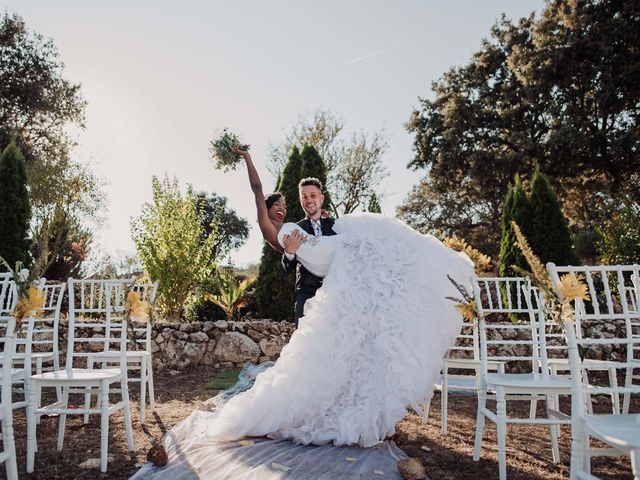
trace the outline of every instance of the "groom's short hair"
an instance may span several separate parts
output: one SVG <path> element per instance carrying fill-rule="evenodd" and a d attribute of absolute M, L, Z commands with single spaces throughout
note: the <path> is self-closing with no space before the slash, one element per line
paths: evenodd
<path fill-rule="evenodd" d="M 305 186 L 316 186 L 322 193 L 323 189 L 323 188 L 322 184 L 318 178 L 312 177 L 308 177 L 301 180 L 300 181 L 298 187 L 301 188 Z"/>
<path fill-rule="evenodd" d="M 269 209 L 279 200 L 285 197 L 284 196 L 281 192 L 274 192 L 266 195 L 265 196 L 265 201 L 267 209 Z"/>

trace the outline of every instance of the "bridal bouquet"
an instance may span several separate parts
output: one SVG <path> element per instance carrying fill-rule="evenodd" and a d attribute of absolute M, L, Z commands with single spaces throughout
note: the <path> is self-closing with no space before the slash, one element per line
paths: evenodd
<path fill-rule="evenodd" d="M 215 161 L 215 169 L 222 169 L 226 172 L 230 170 L 235 170 L 238 164 L 241 160 L 242 156 L 237 154 L 232 151 L 232 147 L 236 146 L 242 150 L 249 150 L 249 145 L 242 144 L 239 137 L 225 128 L 217 137 L 210 141 L 209 151 L 213 160 Z"/>

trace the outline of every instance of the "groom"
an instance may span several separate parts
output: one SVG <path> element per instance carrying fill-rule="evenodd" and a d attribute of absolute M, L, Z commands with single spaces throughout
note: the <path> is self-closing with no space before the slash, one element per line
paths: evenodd
<path fill-rule="evenodd" d="M 317 290 L 322 284 L 323 280 L 310 272 L 296 260 L 295 253 L 304 240 L 299 232 L 295 232 L 284 237 L 284 253 L 282 259 L 282 264 L 286 272 L 290 272 L 297 266 L 295 289 L 295 323 L 297 328 L 299 320 L 304 314 L 304 306 L 306 301 L 314 296 Z M 317 237 L 335 235 L 333 230 L 334 218 L 323 218 L 323 212 L 322 208 L 324 201 L 321 182 L 316 178 L 303 178 L 299 183 L 299 193 L 301 205 L 307 217 L 297 223 L 304 231 Z"/>

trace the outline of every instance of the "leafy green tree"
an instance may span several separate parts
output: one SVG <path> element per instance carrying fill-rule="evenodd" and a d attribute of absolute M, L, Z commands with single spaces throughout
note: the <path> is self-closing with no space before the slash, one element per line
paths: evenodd
<path fill-rule="evenodd" d="M 57 210 L 50 222 L 49 233 L 46 249 L 46 256 L 39 251 L 40 245 L 36 245 L 34 250 L 36 258 L 45 261 L 38 269 L 39 275 L 51 280 L 65 281 L 70 277 L 78 278 L 82 271 L 82 266 L 88 255 L 92 241 L 92 235 L 90 231 L 82 226 L 77 219 L 61 210 Z"/>
<path fill-rule="evenodd" d="M 294 316 L 294 291 L 295 275 L 285 272 L 281 264 L 281 255 L 265 242 L 263 247 L 262 254 L 256 286 L 256 299 L 260 313 L 266 318 L 270 318 L 274 320 L 292 320 Z M 303 162 L 299 149 L 294 146 L 291 151 L 289 159 L 282 172 L 279 183 L 275 188 L 284 195 L 287 207 L 287 214 L 285 221 L 297 222 L 305 216 L 299 200 L 298 183 L 301 177 Z"/>
<path fill-rule="evenodd" d="M 144 268 L 151 280 L 159 282 L 158 297 L 157 304 L 166 317 L 173 320 L 179 319 L 185 302 L 192 288 L 212 274 L 216 266 L 212 254 L 216 240 L 216 234 L 211 232 L 203 243 L 204 234 L 196 197 L 190 186 L 185 195 L 180 192 L 177 179 L 170 180 L 166 176 L 161 182 L 155 175 L 152 179 L 153 201 L 143 206 L 141 215 L 132 221 L 132 236 Z"/>
<path fill-rule="evenodd" d="M 513 176 L 519 173 L 526 182 L 535 165 L 552 178 L 565 212 L 571 222 L 581 228 L 590 227 L 602 221 L 603 203 L 616 196 L 640 171 L 637 153 L 640 146 L 637 120 L 640 116 L 640 85 L 636 80 L 640 65 L 638 50 L 640 4 L 636 2 L 616 2 L 553 0 L 540 14 L 512 22 L 504 18 L 492 28 L 490 36 L 467 64 L 452 68 L 433 84 L 434 97 L 421 100 L 420 108 L 413 112 L 407 128 L 415 135 L 414 144 L 416 155 L 408 166 L 427 170 L 427 174 L 398 211 L 399 215 L 414 226 L 439 230 L 462 237 L 493 255 L 496 249 L 503 199 Z"/>
<path fill-rule="evenodd" d="M 369 202 L 367 209 L 368 212 L 375 213 L 382 213 L 381 207 L 379 203 L 377 195 L 373 192 L 370 197 Z"/>
<path fill-rule="evenodd" d="M 620 201 L 607 207 L 608 219 L 598 229 L 600 239 L 597 244 L 600 255 L 600 262 L 606 264 L 635 264 L 640 263 L 640 204 L 627 195 Z"/>
<path fill-rule="evenodd" d="M 198 204 L 201 220 L 201 226 L 204 232 L 203 243 L 211 234 L 215 234 L 215 242 L 212 255 L 214 259 L 224 258 L 230 252 L 242 246 L 247 240 L 249 233 L 249 226 L 246 220 L 237 216 L 236 212 L 228 207 L 227 198 L 213 193 L 208 195 L 204 192 L 200 192 L 196 194 L 196 200 Z"/>
<path fill-rule="evenodd" d="M 561 206 L 545 175 L 536 169 L 532 180 L 529 200 L 531 216 L 530 222 L 531 224 L 529 242 L 532 249 L 544 264 L 551 262 L 561 265 L 569 265 L 576 264 L 576 258 L 572 249 L 572 243 L 567 220 L 562 211 Z"/>
<path fill-rule="evenodd" d="M 25 162 L 20 150 L 15 144 L 11 143 L 4 150 L 0 156 L 0 255 L 10 265 L 15 265 L 17 261 L 27 264 L 30 259 L 29 250 L 29 223 L 31 212 L 28 194 Z"/>
<path fill-rule="evenodd" d="M 58 50 L 51 40 L 28 30 L 25 23 L 19 15 L 5 12 L 0 19 L 0 150 L 14 140 L 23 153 L 26 162 L 29 196 L 32 211 L 31 226 L 33 239 L 38 245 L 32 272 L 42 276 L 51 257 L 58 257 L 66 253 L 48 250 L 48 246 L 56 244 L 54 240 L 59 231 L 55 231 L 52 220 L 60 209 L 73 219 L 72 223 L 98 220 L 105 198 L 101 182 L 87 166 L 71 160 L 70 151 L 75 144 L 68 133 L 68 126 L 83 127 L 86 103 L 80 94 L 80 86 L 64 78 L 64 67 Z"/>
<path fill-rule="evenodd" d="M 510 187 L 505 198 L 504 207 L 504 212 L 502 220 L 502 232 L 500 248 L 499 265 L 499 275 L 507 277 L 520 275 L 520 273 L 513 269 L 514 265 L 522 269 L 527 269 L 528 265 L 519 248 L 516 241 L 516 236 L 511 223 L 513 221 L 520 227 L 525 237 L 530 238 L 530 219 L 531 211 L 529 201 L 520 180 L 519 176 L 516 176 L 514 185 Z"/>

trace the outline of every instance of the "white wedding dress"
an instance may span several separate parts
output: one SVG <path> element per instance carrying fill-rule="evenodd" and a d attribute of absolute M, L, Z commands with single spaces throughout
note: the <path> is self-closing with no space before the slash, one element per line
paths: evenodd
<path fill-rule="evenodd" d="M 248 436 L 290 439 L 296 444 L 323 444 L 373 446 L 393 434 L 395 425 L 406 415 L 408 407 L 429 399 L 444 362 L 444 356 L 460 331 L 462 319 L 453 302 L 446 296 L 461 296 L 447 276 L 468 287 L 474 266 L 467 256 L 448 248 L 433 236 L 419 234 L 398 220 L 375 214 L 349 214 L 337 220 L 333 228 L 337 235 L 316 238 L 303 232 L 307 239 L 297 252 L 297 258 L 309 271 L 324 278 L 323 285 L 305 305 L 305 314 L 274 366 L 259 374 L 252 388 L 228 400 L 211 419 L 201 418 L 190 426 L 189 435 L 201 436 L 220 442 L 236 440 Z M 283 236 L 301 227 L 287 222 L 277 236 L 281 244 Z"/>

